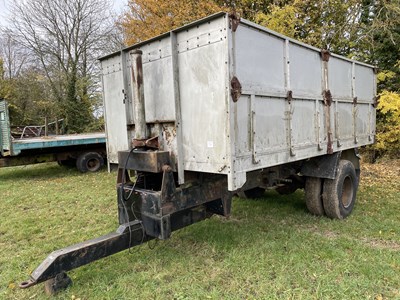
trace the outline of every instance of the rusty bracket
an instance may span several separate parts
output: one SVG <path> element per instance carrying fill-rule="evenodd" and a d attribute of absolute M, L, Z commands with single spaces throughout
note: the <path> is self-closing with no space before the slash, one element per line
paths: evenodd
<path fill-rule="evenodd" d="M 147 139 L 134 139 L 132 140 L 132 144 L 133 148 L 140 148 L 145 147 L 153 149 L 159 149 L 159 143 L 158 136 Z"/>
<path fill-rule="evenodd" d="M 331 90 L 324 90 L 323 93 L 324 104 L 327 106 L 331 106 L 332 100 L 332 95 L 330 91 Z"/>
<path fill-rule="evenodd" d="M 331 134 L 328 134 L 327 150 L 327 154 L 333 154 L 333 147 L 332 138 Z"/>
<path fill-rule="evenodd" d="M 229 22 L 229 28 L 232 29 L 232 30 L 234 33 L 239 25 L 240 21 L 240 16 L 237 12 L 233 11 L 234 12 L 229 13 L 229 15 L 228 15 L 230 19 Z"/>
<path fill-rule="evenodd" d="M 167 202 L 172 200 L 175 192 L 176 192 L 176 188 L 174 178 L 173 171 L 170 165 L 165 165 L 162 167 L 163 173 L 161 191 L 161 198 L 163 202 Z"/>
<path fill-rule="evenodd" d="M 380 96 L 378 95 L 379 96 L 375 96 L 373 99 L 373 100 L 374 101 L 372 105 L 374 108 L 378 108 L 377 107 L 379 103 Z"/>
<path fill-rule="evenodd" d="M 328 62 L 331 55 L 330 51 L 325 49 L 322 49 L 321 52 L 321 57 L 322 61 L 324 61 Z"/>
<path fill-rule="evenodd" d="M 353 105 L 356 106 L 357 104 L 358 99 L 359 98 L 355 97 L 353 99 Z"/>
<path fill-rule="evenodd" d="M 287 100 L 290 105 L 291 103 L 291 102 L 293 99 L 293 93 L 290 89 L 288 92 L 287 90 L 286 100 Z"/>
<path fill-rule="evenodd" d="M 233 101 L 233 102 L 237 102 L 241 95 L 242 91 L 242 86 L 239 80 L 236 76 L 232 76 L 234 77 L 231 80 L 231 94 Z"/>

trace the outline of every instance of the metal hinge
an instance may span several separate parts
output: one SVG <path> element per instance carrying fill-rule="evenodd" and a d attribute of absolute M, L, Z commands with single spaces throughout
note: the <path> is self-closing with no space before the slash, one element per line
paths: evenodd
<path fill-rule="evenodd" d="M 242 87 L 240 82 L 236 76 L 233 76 L 232 80 L 231 78 L 231 95 L 234 102 L 237 102 L 241 95 L 242 91 Z"/>
<path fill-rule="evenodd" d="M 324 104 L 327 106 L 331 106 L 332 100 L 332 95 L 330 91 L 331 90 L 324 90 L 323 93 Z"/>
<path fill-rule="evenodd" d="M 287 90 L 286 100 L 287 100 L 290 105 L 291 103 L 291 102 L 293 99 L 293 93 L 290 89 L 288 92 Z"/>
<path fill-rule="evenodd" d="M 325 49 L 324 49 L 322 50 L 321 51 L 321 57 L 322 61 L 324 61 L 328 62 L 331 55 L 330 51 Z"/>
<path fill-rule="evenodd" d="M 229 13 L 229 19 L 230 17 L 229 24 L 229 28 L 232 29 L 233 32 L 235 32 L 240 22 L 240 18 L 239 14 L 234 11 L 234 12 Z"/>

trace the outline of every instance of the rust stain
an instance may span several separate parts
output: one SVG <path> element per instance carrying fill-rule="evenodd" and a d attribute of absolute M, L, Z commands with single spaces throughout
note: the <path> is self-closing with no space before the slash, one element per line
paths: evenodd
<path fill-rule="evenodd" d="M 242 86 L 239 80 L 236 76 L 233 76 L 232 80 L 231 81 L 231 95 L 234 102 L 237 102 L 241 95 L 242 91 Z"/>
<path fill-rule="evenodd" d="M 332 95 L 330 90 L 324 90 L 323 95 L 324 100 L 324 104 L 327 106 L 331 106 L 332 100 Z"/>
<path fill-rule="evenodd" d="M 230 22 L 229 23 L 229 28 L 232 29 L 233 32 L 235 32 L 240 23 L 240 16 L 236 11 L 232 11 L 234 12 L 229 13 Z"/>
<path fill-rule="evenodd" d="M 288 91 L 287 92 L 286 100 L 287 100 L 290 105 L 291 103 L 291 102 L 293 99 L 293 92 L 290 90 Z"/>
<path fill-rule="evenodd" d="M 321 51 L 321 57 L 322 61 L 328 62 L 331 55 L 329 50 L 324 49 L 322 50 Z"/>

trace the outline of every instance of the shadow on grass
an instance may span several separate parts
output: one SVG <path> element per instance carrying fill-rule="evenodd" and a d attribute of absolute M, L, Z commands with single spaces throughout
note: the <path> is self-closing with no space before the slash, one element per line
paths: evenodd
<path fill-rule="evenodd" d="M 210 245 L 218 250 L 227 251 L 236 250 L 241 247 L 247 247 L 246 244 L 256 242 L 260 237 L 271 236 L 277 238 L 288 235 L 297 230 L 301 224 L 320 222 L 308 213 L 304 199 L 304 194 L 301 190 L 289 195 L 280 195 L 274 191 L 268 191 L 263 198 L 257 199 L 251 199 L 235 198 L 233 202 L 233 210 L 231 216 L 227 218 L 216 216 L 178 231 L 174 234 L 181 244 L 191 243 L 195 249 L 201 248 L 201 244 Z"/>
<path fill-rule="evenodd" d="M 42 163 L 44 164 L 28 165 L 24 166 L 12 167 L 0 169 L 0 182 L 15 181 L 19 181 L 35 179 L 46 180 L 48 179 L 59 178 L 83 176 L 83 174 L 76 169 L 72 167 L 60 166 L 56 163 Z M 105 172 L 105 167 L 104 169 L 99 172 Z"/>
<path fill-rule="evenodd" d="M 299 213 L 303 214 L 307 212 L 307 210 L 304 198 L 304 193 L 302 190 L 298 190 L 294 193 L 287 195 L 281 195 L 275 191 L 271 190 L 266 192 L 262 198 L 256 199 L 250 199 L 236 198 L 235 202 L 238 208 L 241 209 L 250 210 L 250 211 L 260 215 L 266 214 L 270 214 L 271 210 L 275 213 L 283 212 L 282 216 L 288 213 L 296 214 Z"/>

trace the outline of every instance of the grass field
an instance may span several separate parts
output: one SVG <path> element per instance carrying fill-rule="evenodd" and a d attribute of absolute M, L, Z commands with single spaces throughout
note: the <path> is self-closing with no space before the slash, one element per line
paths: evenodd
<path fill-rule="evenodd" d="M 391 161 L 373 165 L 365 164 L 355 210 L 348 219 L 341 221 L 311 216 L 307 213 L 302 190 L 288 196 L 280 196 L 274 191 L 267 192 L 262 200 L 234 199 L 232 216 L 228 219 L 215 217 L 175 232 L 170 240 L 149 243 L 123 252 L 69 272 L 74 283 L 71 287 L 57 295 L 54 299 L 400 299 L 400 161 Z M 25 279 L 51 251 L 114 231 L 117 225 L 115 173 L 80 174 L 73 169 L 62 168 L 55 164 L 0 169 L 0 299 L 46 299 L 42 284 L 26 290 L 20 290 L 17 284 Z"/>

